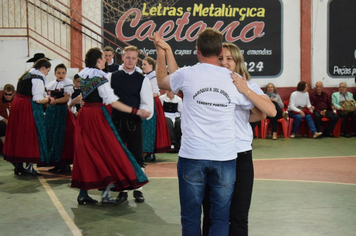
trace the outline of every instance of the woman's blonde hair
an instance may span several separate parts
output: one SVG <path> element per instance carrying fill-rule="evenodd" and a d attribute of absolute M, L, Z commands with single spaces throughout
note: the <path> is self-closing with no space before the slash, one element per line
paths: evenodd
<path fill-rule="evenodd" d="M 243 74 L 244 72 L 245 74 L 246 80 L 250 80 L 251 78 L 251 77 L 245 65 L 244 57 L 243 56 L 240 49 L 234 44 L 232 43 L 223 43 L 222 46 L 226 48 L 230 51 L 232 58 L 236 64 L 236 67 L 235 72 L 236 72 L 242 76 Z"/>

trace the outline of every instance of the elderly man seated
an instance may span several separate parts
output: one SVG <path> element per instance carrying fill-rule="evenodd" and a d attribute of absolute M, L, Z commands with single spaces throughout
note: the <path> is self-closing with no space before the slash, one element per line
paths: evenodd
<path fill-rule="evenodd" d="M 339 117 L 337 114 L 333 113 L 334 106 L 332 105 L 331 100 L 329 94 L 323 92 L 323 84 L 321 81 L 317 81 L 315 85 L 315 89 L 314 90 L 310 95 L 310 101 L 312 105 L 313 107 L 314 105 L 314 113 L 313 111 L 315 125 L 318 132 L 322 132 L 321 131 L 322 118 L 325 117 L 329 119 L 330 120 L 328 124 L 328 125 L 323 133 L 323 136 L 331 137 L 335 126 L 339 119 Z"/>
<path fill-rule="evenodd" d="M 336 107 L 337 111 L 337 113 L 342 120 L 341 131 L 342 132 L 344 133 L 344 137 L 350 138 L 351 136 L 348 131 L 348 121 L 349 117 L 352 118 L 354 132 L 356 136 L 356 113 L 354 104 L 352 110 L 346 110 L 346 109 L 343 105 L 344 101 L 354 101 L 353 93 L 347 92 L 347 86 L 345 82 L 341 82 L 339 85 L 339 92 L 336 92 L 332 94 L 332 102 L 335 107 Z"/>

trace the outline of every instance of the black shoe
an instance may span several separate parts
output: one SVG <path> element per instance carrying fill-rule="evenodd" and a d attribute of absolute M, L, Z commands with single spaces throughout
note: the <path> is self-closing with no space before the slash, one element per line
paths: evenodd
<path fill-rule="evenodd" d="M 65 167 L 60 168 L 59 172 L 63 173 L 67 173 L 71 171 L 71 169 L 70 165 L 66 165 Z"/>
<path fill-rule="evenodd" d="M 79 205 L 90 204 L 94 204 L 98 202 L 97 200 L 93 199 L 92 198 L 88 196 L 89 197 L 79 197 L 78 195 L 77 201 Z"/>
<path fill-rule="evenodd" d="M 61 168 L 59 166 L 55 166 L 55 167 L 47 170 L 50 172 L 55 172 L 60 170 Z"/>
<path fill-rule="evenodd" d="M 323 137 L 334 137 L 333 133 L 323 133 Z"/>
<path fill-rule="evenodd" d="M 143 203 L 145 199 L 141 191 L 135 190 L 134 189 L 133 196 L 135 198 L 135 202 L 139 203 Z"/>
<path fill-rule="evenodd" d="M 344 136 L 346 138 L 351 138 L 351 135 L 347 133 L 345 133 Z"/>
<path fill-rule="evenodd" d="M 144 158 L 145 161 L 148 162 L 153 162 L 157 159 L 156 158 L 155 154 L 147 154 Z"/>
<path fill-rule="evenodd" d="M 126 192 L 120 192 L 117 198 L 116 197 L 116 201 L 119 205 L 120 204 L 124 202 L 127 201 L 128 195 L 128 193 Z"/>
<path fill-rule="evenodd" d="M 22 169 L 20 168 L 15 167 L 14 172 L 15 175 L 19 175 L 20 174 L 24 176 L 28 175 L 27 174 L 26 170 L 23 168 Z"/>

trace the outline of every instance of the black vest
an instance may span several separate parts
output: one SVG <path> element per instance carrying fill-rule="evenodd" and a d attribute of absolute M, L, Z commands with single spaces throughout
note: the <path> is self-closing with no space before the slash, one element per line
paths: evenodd
<path fill-rule="evenodd" d="M 84 100 L 85 102 L 92 103 L 102 103 L 103 101 L 99 94 L 98 90 L 96 87 Z"/>
<path fill-rule="evenodd" d="M 178 112 L 178 103 L 165 102 L 165 100 L 163 104 L 164 112 L 173 113 Z"/>
<path fill-rule="evenodd" d="M 114 63 L 110 65 L 108 65 L 108 72 L 114 72 L 119 70 L 119 66 L 121 65 Z"/>
<path fill-rule="evenodd" d="M 74 88 L 74 92 L 72 93 L 71 98 L 73 99 L 80 95 L 81 94 L 81 90 L 77 88 Z M 75 106 L 77 110 L 78 113 L 81 107 L 80 104 L 76 104 Z"/>
<path fill-rule="evenodd" d="M 119 101 L 127 105 L 135 108 L 139 108 L 140 104 L 140 93 L 142 86 L 143 81 L 145 77 L 141 74 L 136 71 L 130 75 L 125 72 L 121 70 L 113 73 L 111 79 L 111 86 L 113 89 L 115 94 L 119 97 Z M 113 118 L 141 119 L 136 115 L 121 112 L 115 109 L 114 108 L 112 114 Z"/>
<path fill-rule="evenodd" d="M 31 78 L 29 77 L 31 76 L 27 75 L 20 79 L 17 85 L 17 94 L 19 94 L 31 97 L 33 96 L 32 93 L 32 79 L 39 79 L 43 81 L 43 79 L 39 78 Z"/>

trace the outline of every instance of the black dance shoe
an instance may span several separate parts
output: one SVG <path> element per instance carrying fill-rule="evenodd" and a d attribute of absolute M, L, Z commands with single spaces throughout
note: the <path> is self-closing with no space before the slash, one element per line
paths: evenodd
<path fill-rule="evenodd" d="M 70 165 L 66 165 L 66 166 L 61 168 L 59 172 L 64 173 L 68 173 L 72 170 L 71 169 Z"/>
<path fill-rule="evenodd" d="M 14 172 L 14 174 L 18 176 L 18 175 L 22 174 L 20 175 L 26 176 L 27 174 L 26 170 L 23 168 L 22 169 L 20 168 L 15 167 Z"/>
<path fill-rule="evenodd" d="M 79 197 L 78 195 L 77 201 L 79 205 L 90 204 L 94 204 L 98 202 L 97 200 L 93 199 L 90 197 L 89 196 L 85 197 Z"/>
<path fill-rule="evenodd" d="M 127 201 L 128 196 L 127 192 L 120 192 L 117 198 L 116 197 L 116 201 L 119 205 L 120 204 L 124 202 Z"/>
<path fill-rule="evenodd" d="M 145 161 L 148 162 L 155 162 L 156 158 L 155 154 L 147 154 L 144 158 Z"/>
<path fill-rule="evenodd" d="M 143 203 L 145 199 L 141 191 L 135 190 L 134 189 L 133 196 L 135 198 L 135 202 L 138 203 Z"/>

